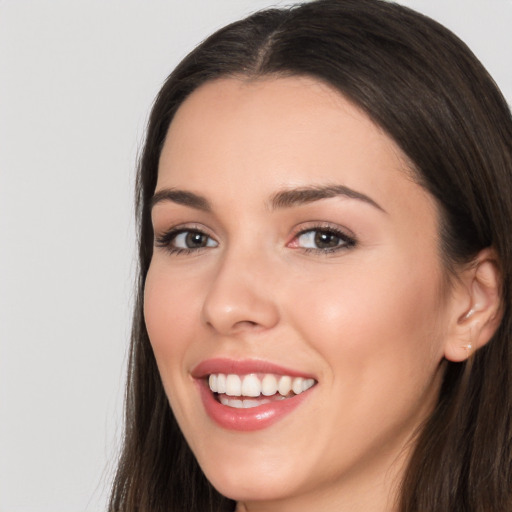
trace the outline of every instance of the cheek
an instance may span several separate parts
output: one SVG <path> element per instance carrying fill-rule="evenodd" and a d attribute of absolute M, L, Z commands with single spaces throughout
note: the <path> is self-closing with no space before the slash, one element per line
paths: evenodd
<path fill-rule="evenodd" d="M 187 358 L 194 349 L 194 342 L 198 340 L 197 329 L 200 318 L 200 289 L 194 286 L 194 281 L 183 282 L 183 277 L 170 269 L 163 263 L 157 260 L 152 262 L 147 275 L 144 292 L 144 315 L 147 331 L 165 391 L 177 421 L 181 425 L 189 423 L 193 424 L 191 417 L 197 417 L 197 410 L 190 407 L 189 390 L 190 377 L 187 370 Z M 200 405 L 196 404 L 195 409 Z"/>
<path fill-rule="evenodd" d="M 425 371 L 433 372 L 442 357 L 443 339 L 442 321 L 443 309 L 441 305 L 438 272 L 428 264 L 414 272 L 404 272 L 395 260 L 393 265 L 386 266 L 383 260 L 380 265 L 366 266 L 360 272 L 355 265 L 341 270 L 336 276 L 316 282 L 302 283 L 308 290 L 307 294 L 291 291 L 291 295 L 301 298 L 296 302 L 297 321 L 305 339 L 309 339 L 315 348 L 332 367 L 334 375 L 356 371 L 359 377 L 368 374 L 369 379 L 376 375 L 384 378 L 387 373 L 392 379 L 405 378 L 407 373 L 413 374 L 418 371 L 425 377 Z"/>
<path fill-rule="evenodd" d="M 150 341 L 160 370 L 164 377 L 169 373 L 164 371 L 166 367 L 170 366 L 174 367 L 182 362 L 183 353 L 191 339 L 194 325 L 197 325 L 198 317 L 198 296 L 193 287 L 179 281 L 177 277 L 157 262 L 152 262 L 147 275 L 144 292 L 144 317 Z"/>

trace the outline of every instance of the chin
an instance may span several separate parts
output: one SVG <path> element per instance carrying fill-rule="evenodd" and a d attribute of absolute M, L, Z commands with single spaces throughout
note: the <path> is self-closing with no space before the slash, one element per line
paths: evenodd
<path fill-rule="evenodd" d="M 201 466 L 207 478 L 217 491 L 229 498 L 236 501 L 269 501 L 278 500 L 297 492 L 301 486 L 302 479 L 300 474 L 297 474 L 297 469 L 283 464 L 283 460 L 262 460 L 266 457 L 262 454 L 259 460 L 250 460 L 246 458 L 230 464 L 225 458 L 222 463 L 211 463 Z"/>
<path fill-rule="evenodd" d="M 293 493 L 293 488 L 289 489 L 281 485 L 280 481 L 265 475 L 256 477 L 253 473 L 242 479 L 239 475 L 232 475 L 219 478 L 208 479 L 219 493 L 228 498 L 237 501 L 249 502 L 260 501 L 274 501 L 282 499 Z"/>

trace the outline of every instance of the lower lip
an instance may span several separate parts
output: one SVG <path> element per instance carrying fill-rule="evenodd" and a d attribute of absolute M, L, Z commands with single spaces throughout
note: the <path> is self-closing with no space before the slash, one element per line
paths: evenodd
<path fill-rule="evenodd" d="M 252 408 L 242 409 L 226 406 L 217 401 L 205 381 L 198 381 L 203 404 L 208 415 L 220 426 L 228 430 L 247 431 L 252 431 L 265 429 L 289 414 L 307 398 L 311 389 L 293 397 L 282 400 L 278 400 Z"/>

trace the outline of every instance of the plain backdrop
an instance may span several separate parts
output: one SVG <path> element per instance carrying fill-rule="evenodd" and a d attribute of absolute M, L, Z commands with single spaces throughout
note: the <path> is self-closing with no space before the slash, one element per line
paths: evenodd
<path fill-rule="evenodd" d="M 151 102 L 167 74 L 191 48 L 218 27 L 268 5 L 285 5 L 289 2 L 264 0 L 116 0 L 64 0 L 58 1 L 0 0 L 0 512 L 69 512 L 105 510 L 122 427 L 124 369 L 129 335 L 135 263 L 132 193 L 136 158 Z M 464 39 L 488 68 L 511 103 L 512 99 L 512 0 L 405 0 L 401 2 L 440 20 Z"/>

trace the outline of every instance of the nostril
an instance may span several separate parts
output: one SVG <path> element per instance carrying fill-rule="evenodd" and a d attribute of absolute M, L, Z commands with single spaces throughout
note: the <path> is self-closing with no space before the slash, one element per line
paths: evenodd
<path fill-rule="evenodd" d="M 240 321 L 236 323 L 233 327 L 235 330 L 238 329 L 242 330 L 245 329 L 264 329 L 264 326 L 261 325 L 256 322 L 248 320 L 244 321 Z"/>

